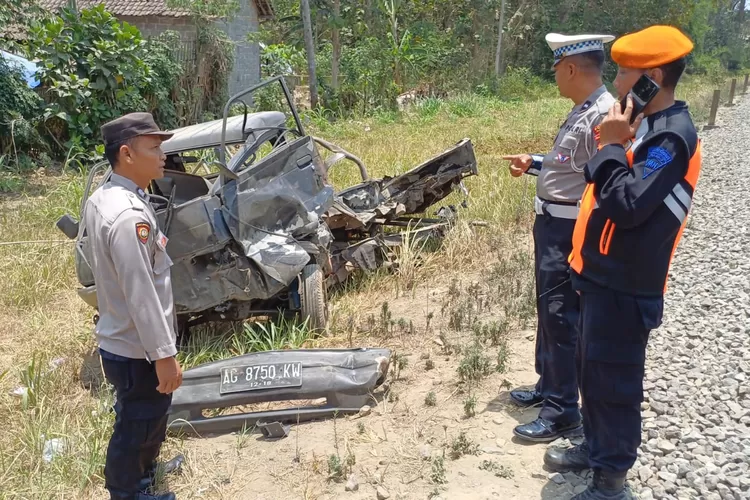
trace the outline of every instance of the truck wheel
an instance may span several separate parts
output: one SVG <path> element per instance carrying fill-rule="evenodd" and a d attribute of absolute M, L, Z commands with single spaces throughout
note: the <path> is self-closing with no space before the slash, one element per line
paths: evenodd
<path fill-rule="evenodd" d="M 327 330 L 328 322 L 328 312 L 327 293 L 324 276 L 320 265 L 316 264 L 309 264 L 303 268 L 300 278 L 300 290 L 301 320 L 307 320 L 309 326 L 312 330 L 321 331 Z"/>

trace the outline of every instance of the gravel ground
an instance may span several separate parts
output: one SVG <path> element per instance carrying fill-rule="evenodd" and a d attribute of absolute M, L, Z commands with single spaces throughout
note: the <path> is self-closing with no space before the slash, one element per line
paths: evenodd
<path fill-rule="evenodd" d="M 629 474 L 629 484 L 642 500 L 660 499 L 677 500 L 733 500 L 750 499 L 750 303 L 750 203 L 748 193 L 750 130 L 750 97 L 742 97 L 735 107 L 720 111 L 719 128 L 700 132 L 703 143 L 703 166 L 688 223 L 672 264 L 662 327 L 651 332 L 644 385 L 642 441 L 638 460 Z M 580 476 L 570 473 L 549 475 L 552 481 L 565 485 L 568 493 L 578 493 L 585 488 L 592 472 L 588 471 Z M 551 446 L 568 445 L 564 440 Z"/>
<path fill-rule="evenodd" d="M 711 500 L 750 499 L 750 314 L 750 202 L 748 196 L 750 133 L 750 98 L 743 98 L 737 106 L 721 113 L 720 128 L 700 133 L 703 140 L 703 166 L 689 220 L 672 266 L 663 325 L 651 334 L 644 387 L 646 401 L 643 405 L 643 439 L 639 459 L 631 473 L 631 483 L 643 499 L 696 499 Z"/>

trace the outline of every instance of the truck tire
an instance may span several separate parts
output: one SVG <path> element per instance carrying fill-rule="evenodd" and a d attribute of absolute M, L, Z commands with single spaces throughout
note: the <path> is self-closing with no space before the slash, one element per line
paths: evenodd
<path fill-rule="evenodd" d="M 307 321 L 311 330 L 318 331 L 326 331 L 328 324 L 328 312 L 327 293 L 324 276 L 320 265 L 316 264 L 309 264 L 303 268 L 300 278 L 300 294 L 301 316 L 302 321 Z"/>

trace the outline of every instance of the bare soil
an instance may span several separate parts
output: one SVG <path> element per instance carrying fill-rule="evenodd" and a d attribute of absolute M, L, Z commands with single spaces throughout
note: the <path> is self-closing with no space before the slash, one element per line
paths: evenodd
<path fill-rule="evenodd" d="M 387 298 L 392 317 L 412 321 L 412 326 L 385 339 L 356 339 L 356 345 L 385 346 L 407 356 L 408 362 L 396 381 L 392 378 L 378 390 L 369 415 L 346 417 L 292 426 L 289 437 L 271 442 L 258 433 L 236 433 L 213 437 L 191 438 L 171 445 L 187 454 L 188 460 L 182 475 L 168 478 L 168 486 L 182 498 L 250 499 L 375 499 L 379 486 L 393 499 L 426 499 L 435 494 L 444 499 L 542 499 L 565 498 L 570 494 L 566 487 L 551 483 L 541 461 L 546 444 L 527 445 L 513 437 L 513 426 L 535 419 L 538 409 L 521 410 L 508 399 L 509 388 L 533 385 L 536 381 L 533 358 L 535 333 L 529 329 L 511 332 L 509 366 L 507 373 L 493 373 L 472 391 L 477 397 L 475 417 L 465 417 L 464 402 L 469 395 L 458 383 L 457 369 L 461 356 L 441 347 L 438 332 L 444 331 L 445 319 L 440 316 L 440 304 L 450 285 L 437 281 L 406 296 Z M 358 484 L 357 491 L 346 491 L 347 475 L 339 479 L 331 477 L 328 461 L 331 455 L 339 456 L 343 464 L 352 455 L 354 463 L 351 468 Z M 463 430 L 477 452 L 453 459 L 450 447 Z M 444 484 L 435 484 L 434 457 L 444 457 Z M 377 317 L 381 312 L 382 302 L 373 302 L 362 314 Z M 437 406 L 427 406 L 424 399 L 431 390 L 436 396 Z M 461 342 L 460 333 L 447 338 L 449 345 Z M 488 471 L 487 461 L 493 461 L 496 468 Z M 427 319 L 430 312 L 435 313 L 428 328 Z M 427 359 L 434 363 L 434 368 L 426 369 Z"/>

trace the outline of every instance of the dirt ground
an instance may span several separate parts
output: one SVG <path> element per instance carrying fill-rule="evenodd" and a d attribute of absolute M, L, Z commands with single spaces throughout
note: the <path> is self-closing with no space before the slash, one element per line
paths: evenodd
<path fill-rule="evenodd" d="M 535 419 L 538 409 L 521 410 L 509 401 L 509 389 L 536 383 L 533 359 L 535 333 L 531 329 L 511 332 L 509 366 L 505 374 L 493 373 L 474 390 L 477 400 L 475 417 L 465 417 L 464 402 L 468 395 L 459 388 L 457 372 L 460 356 L 441 347 L 438 333 L 445 325 L 439 313 L 434 314 L 431 327 L 426 326 L 429 311 L 434 311 L 450 285 L 446 283 L 433 283 L 406 297 L 387 299 L 392 316 L 413 321 L 414 332 L 377 344 L 371 338 L 369 346 L 387 346 L 407 355 L 408 363 L 398 378 L 385 383 L 392 394 L 383 395 L 384 387 L 379 388 L 370 415 L 340 418 L 292 426 L 289 437 L 272 442 L 255 433 L 235 433 L 213 437 L 187 438 L 177 446 L 189 459 L 181 475 L 167 479 L 167 483 L 179 498 L 256 499 L 371 499 L 378 498 L 425 499 L 438 496 L 443 499 L 544 499 L 567 498 L 570 493 L 568 485 L 559 486 L 550 481 L 541 461 L 546 444 L 527 445 L 513 437 L 512 427 Z M 353 455 L 352 471 L 358 485 L 356 491 L 346 491 L 347 476 L 338 481 L 329 477 L 328 459 L 332 454 L 340 456 L 343 463 Z M 453 460 L 451 445 L 462 432 L 479 450 Z M 438 403 L 434 406 L 425 405 L 425 397 L 433 390 Z M 444 476 L 433 468 L 443 455 Z M 380 301 L 363 314 L 379 314 Z M 426 369 L 427 358 L 434 363 L 434 368 Z"/>

